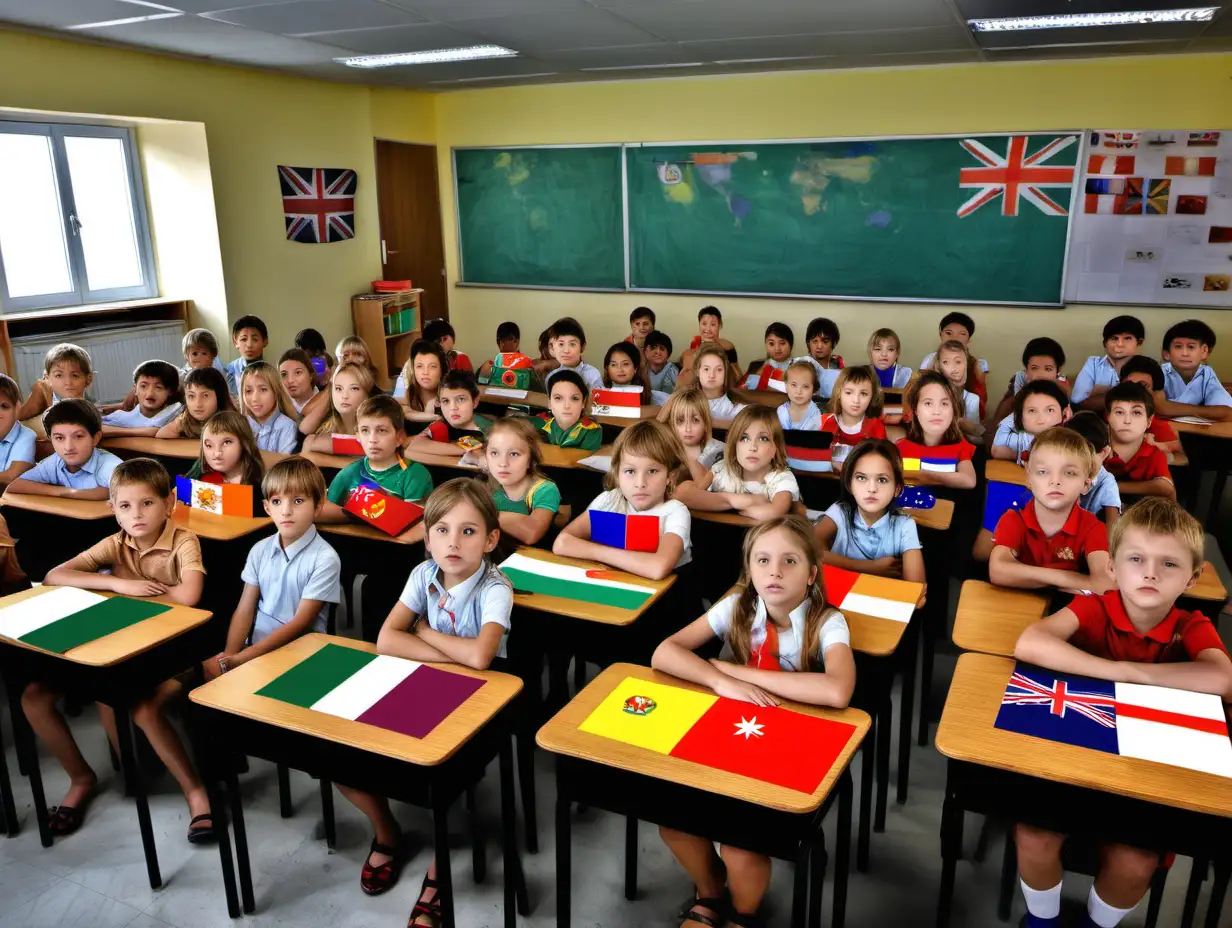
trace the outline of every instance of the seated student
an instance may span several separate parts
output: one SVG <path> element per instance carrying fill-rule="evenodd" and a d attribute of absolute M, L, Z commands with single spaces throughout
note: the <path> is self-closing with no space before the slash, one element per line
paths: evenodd
<path fill-rule="evenodd" d="M 179 372 L 173 365 L 165 361 L 152 360 L 141 363 L 134 371 L 134 388 L 138 404 L 130 411 L 119 409 L 104 415 L 102 419 L 104 436 L 133 436 L 154 437 L 160 428 L 168 423 L 181 412 Z"/>
<path fill-rule="evenodd" d="M 539 357 L 532 362 L 535 376 L 542 382 L 546 383 L 547 374 L 560 365 L 554 356 L 553 341 L 553 331 L 551 325 L 540 333 L 538 341 Z"/>
<path fill-rule="evenodd" d="M 640 306 L 632 311 L 629 318 L 631 333 L 624 341 L 635 345 L 640 351 L 644 351 L 647 337 L 655 328 L 656 318 L 654 311 L 650 307 Z"/>
<path fill-rule="evenodd" d="M 431 453 L 446 456 L 461 456 L 469 451 L 481 448 L 483 441 L 483 435 L 493 422 L 487 418 L 476 414 L 475 409 L 479 394 L 478 387 L 471 371 L 455 370 L 446 374 L 442 381 L 438 396 L 443 419 L 433 422 L 410 440 L 420 447 L 424 447 L 423 442 L 432 442 Z"/>
<path fill-rule="evenodd" d="M 1086 439 L 1070 430 L 1056 426 L 1036 438 L 1026 470 L 1033 501 L 1020 510 L 1011 509 L 1002 515 L 994 532 L 994 545 L 989 562 L 989 578 L 996 585 L 1030 589 L 1056 587 L 1063 589 L 1087 589 L 1102 592 L 1110 588 L 1106 527 L 1077 503 L 1090 488 L 1097 458 Z"/>
<path fill-rule="evenodd" d="M 817 317 L 810 321 L 806 331 L 806 344 L 810 356 L 825 370 L 841 370 L 845 366 L 842 356 L 834 354 L 839 344 L 840 334 L 838 327 L 832 320 L 824 317 Z"/>
<path fill-rule="evenodd" d="M 1065 363 L 1065 352 L 1055 340 L 1045 337 L 1031 339 L 1027 344 L 1022 354 L 1023 370 L 1016 373 L 1011 380 L 990 421 L 1000 423 L 1012 410 L 1015 396 L 1026 384 L 1040 380 L 1046 380 L 1058 382 L 1068 398 L 1069 386 L 1062 371 Z"/>
<path fill-rule="evenodd" d="M 301 421 L 306 420 L 311 416 L 319 418 L 323 417 L 328 409 L 328 394 L 318 389 L 311 358 L 302 348 L 289 348 L 280 356 L 278 366 L 279 376 L 293 406 Z"/>
<path fill-rule="evenodd" d="M 675 389 L 680 370 L 676 364 L 670 360 L 673 349 L 672 341 L 666 333 L 654 329 L 646 336 L 644 354 L 649 382 L 651 389 L 667 394 L 672 393 Z"/>
<path fill-rule="evenodd" d="M 162 439 L 196 439 L 200 437 L 204 424 L 218 412 L 233 409 L 225 375 L 216 367 L 190 369 L 183 379 L 183 406 L 181 412 L 172 420 L 157 430 L 154 437 Z"/>
<path fill-rule="evenodd" d="M 785 430 L 797 430 L 820 431 L 822 422 L 822 412 L 813 400 L 818 388 L 818 373 L 810 359 L 797 359 L 791 363 L 785 372 L 784 379 L 789 402 L 777 406 L 777 414 L 781 427 Z"/>
<path fill-rule="evenodd" d="M 1013 412 L 999 423 L 988 454 L 993 458 L 1013 461 L 1021 464 L 1027 460 L 1032 442 L 1037 435 L 1048 429 L 1062 424 L 1069 418 L 1070 410 L 1067 397 L 1056 381 L 1040 380 L 1029 383 L 1014 397 Z"/>
<path fill-rule="evenodd" d="M 604 480 L 605 490 L 555 538 L 552 549 L 557 555 L 601 562 L 617 569 L 652 579 L 662 579 L 691 561 L 691 516 L 685 504 L 672 497 L 683 471 L 682 453 L 678 441 L 668 427 L 654 420 L 641 420 L 621 432 L 613 448 L 611 468 Z M 631 551 L 591 541 L 590 511 L 600 511 L 659 516 L 660 541 L 656 552 Z"/>
<path fill-rule="evenodd" d="M 560 372 L 552 381 L 549 391 L 550 412 L 540 413 L 537 424 L 541 439 L 549 444 L 564 448 L 579 448 L 590 451 L 598 451 L 602 444 L 602 429 L 598 423 L 584 415 L 589 391 L 585 382 L 577 372 L 569 370 Z"/>
<path fill-rule="evenodd" d="M 952 311 L 943 316 L 939 325 L 939 344 L 951 341 L 958 342 L 970 353 L 969 343 L 975 332 L 975 322 L 971 316 L 959 311 Z M 976 393 L 983 399 L 986 395 L 984 389 L 985 379 L 989 369 L 987 361 L 982 358 L 969 366 L 970 377 L 964 388 Z M 920 370 L 939 369 L 938 364 L 940 349 L 925 356 L 920 365 Z"/>
<path fill-rule="evenodd" d="M 339 365 L 333 372 L 330 384 L 328 412 L 312 434 L 307 435 L 302 444 L 302 451 L 333 453 L 333 434 L 355 435 L 357 430 L 356 415 L 359 407 L 369 396 L 373 383 L 367 368 L 354 364 Z M 301 434 L 311 424 L 306 420 L 300 424 Z"/>
<path fill-rule="evenodd" d="M 419 339 L 412 344 L 410 352 L 397 381 L 393 395 L 401 402 L 406 420 L 417 422 L 432 421 L 439 418 L 438 393 L 442 379 L 449 369 L 448 359 L 443 350 L 436 342 Z"/>
<path fill-rule="evenodd" d="M 750 404 L 737 414 L 731 425 L 723 459 L 713 465 L 707 493 L 689 481 L 678 486 L 676 497 L 692 509 L 707 511 L 734 510 L 750 518 L 760 520 L 788 514 L 801 496 L 796 476 L 787 466 L 786 447 L 776 413 L 768 407 Z"/>
<path fill-rule="evenodd" d="M 970 489 L 977 485 L 973 461 L 975 447 L 965 440 L 958 425 L 957 412 L 959 405 L 957 393 L 942 374 L 934 371 L 924 371 L 917 376 L 904 395 L 904 404 L 912 414 L 906 430 L 906 437 L 895 443 L 907 469 L 909 460 L 917 462 L 912 473 L 915 484 Z M 955 462 L 952 470 L 923 466 L 922 462 L 929 459 Z"/>
<path fill-rule="evenodd" d="M 1074 381 L 1071 393 L 1071 402 L 1075 407 L 1100 412 L 1104 410 L 1103 393 L 1120 382 L 1124 365 L 1139 352 L 1145 338 L 1145 328 L 1140 319 L 1129 315 L 1121 315 L 1110 320 L 1104 325 L 1102 337 L 1105 355 L 1088 357 Z"/>
<path fill-rule="evenodd" d="M 516 322 L 506 321 L 499 324 L 496 331 L 496 341 L 499 354 L 510 353 L 518 353 L 520 349 L 520 329 Z M 478 383 L 487 384 L 493 365 L 492 360 L 486 360 L 480 367 L 477 374 Z"/>
<path fill-rule="evenodd" d="M 264 461 L 247 417 L 234 410 L 226 410 L 216 414 L 207 421 L 202 429 L 200 454 L 186 474 L 188 478 L 216 484 L 236 484 L 252 486 L 254 495 L 254 509 L 261 501 L 261 487 L 265 470 Z"/>
<path fill-rule="evenodd" d="M 1112 453 L 1106 460 L 1107 469 L 1117 480 L 1121 494 L 1128 496 L 1152 495 L 1175 499 L 1175 490 L 1165 452 L 1144 439 L 1155 411 L 1153 396 L 1149 390 L 1137 383 L 1123 383 L 1105 392 L 1105 399 Z"/>
<path fill-rule="evenodd" d="M 0 491 L 15 479 L 30 470 L 35 464 L 36 434 L 18 420 L 17 413 L 22 402 L 18 383 L 6 374 L 0 373 Z"/>
<path fill-rule="evenodd" d="M 539 545 L 548 533 L 561 506 L 561 496 L 558 486 L 545 474 L 538 431 L 529 419 L 522 417 L 508 417 L 494 422 L 485 435 L 483 453 L 485 481 L 490 489 L 498 511 L 503 543 L 508 540 L 514 544 Z"/>
<path fill-rule="evenodd" d="M 427 321 L 423 328 L 422 337 L 426 340 L 438 343 L 447 358 L 449 371 L 457 370 L 469 372 L 473 370 L 469 357 L 465 354 L 455 349 L 456 332 L 450 323 L 444 319 L 438 318 Z"/>
<path fill-rule="evenodd" d="M 770 390 L 772 381 L 781 380 L 791 362 L 791 355 L 794 342 L 794 334 L 787 324 L 780 322 L 772 322 L 767 327 L 764 334 L 766 353 L 765 359 L 752 362 L 742 383 L 742 388 L 750 390 Z"/>
<path fill-rule="evenodd" d="M 880 328 L 873 332 L 868 342 L 868 355 L 882 389 L 904 389 L 912 378 L 912 369 L 898 364 L 900 353 L 900 339 L 892 329 Z"/>
<path fill-rule="evenodd" d="M 1111 681 L 1160 686 L 1219 695 L 1226 705 L 1232 701 L 1232 663 L 1216 628 L 1203 614 L 1177 609 L 1177 599 L 1198 580 L 1204 561 L 1204 534 L 1198 522 L 1173 501 L 1150 497 L 1131 506 L 1110 533 L 1112 589 L 1104 593 L 1077 595 L 1068 607 L 1024 629 L 1015 648 L 1015 658 L 1053 670 Z M 1086 926 L 1115 926 L 1133 910 L 1146 893 L 1159 863 L 1159 848 L 1141 849 L 1109 842 L 1100 847 L 1100 868 L 1087 900 Z M 1031 928 L 1059 928 L 1063 874 L 1060 853 L 1066 836 L 1019 823 L 1015 828 L 1018 867 L 1028 912 L 1024 924 Z"/>
<path fill-rule="evenodd" d="M 240 407 L 248 418 L 260 450 L 288 454 L 295 452 L 298 440 L 297 414 L 289 396 L 283 385 L 278 371 L 270 363 L 259 361 L 248 366 L 241 376 Z"/>
<path fill-rule="evenodd" d="M 709 343 L 701 346 L 694 354 L 691 382 L 702 390 L 708 401 L 712 419 L 717 420 L 730 420 L 746 406 L 737 402 L 732 392 L 731 367 L 724 349 L 718 343 Z"/>
<path fill-rule="evenodd" d="M 600 389 L 603 384 L 602 376 L 599 370 L 584 361 L 583 356 L 586 346 L 586 338 L 581 325 L 574 319 L 568 317 L 557 320 L 552 326 L 551 351 L 558 365 L 546 374 L 544 382 L 549 389 L 552 381 L 563 370 L 573 370 L 579 375 L 590 390 Z"/>
<path fill-rule="evenodd" d="M 117 456 L 97 447 L 102 438 L 101 418 L 96 408 L 84 399 L 65 399 L 55 404 L 43 415 L 43 424 L 55 454 L 44 459 L 10 483 L 11 492 L 91 500 L 108 500 L 111 474 L 122 461 Z"/>
<path fill-rule="evenodd" d="M 314 373 L 314 378 L 318 388 L 324 390 L 332 378 L 332 373 L 337 361 L 328 354 L 324 337 L 316 328 L 305 328 L 296 333 L 293 342 L 293 347 L 302 349 L 309 356 Z"/>
<path fill-rule="evenodd" d="M 341 339 L 336 346 L 335 355 L 337 364 L 355 363 L 368 368 L 375 382 L 378 377 L 379 372 L 372 358 L 371 350 L 363 338 L 357 335 L 350 335 Z"/>
<path fill-rule="evenodd" d="M 690 387 L 673 393 L 658 415 L 656 420 L 671 427 L 684 448 L 686 465 L 689 469 L 692 481 L 704 490 L 709 488 L 713 465 L 723 458 L 725 450 L 724 443 L 713 438 L 709 404 L 700 389 Z"/>
<path fill-rule="evenodd" d="M 681 362 L 681 377 L 687 382 L 693 378 L 696 365 L 696 354 L 704 344 L 717 344 L 722 348 L 731 367 L 730 375 L 734 384 L 741 379 L 737 350 L 731 342 L 721 337 L 722 321 L 721 311 L 716 306 L 704 306 L 698 313 L 698 322 L 699 334 L 694 336 L 687 349 L 683 352 Z"/>
<path fill-rule="evenodd" d="M 1205 322 L 1193 319 L 1174 324 L 1168 329 L 1163 339 L 1163 353 L 1168 362 L 1162 365 L 1165 400 L 1157 404 L 1159 414 L 1171 418 L 1183 416 L 1197 416 L 1217 421 L 1232 421 L 1232 397 L 1222 385 L 1214 370 L 1206 363 L 1215 346 L 1215 333 Z"/>
<path fill-rule="evenodd" d="M 219 359 L 218 343 L 215 334 L 204 328 L 195 328 L 186 333 L 182 340 L 182 353 L 186 364 L 180 370 L 181 378 L 186 377 L 192 369 L 213 368 L 226 376 L 226 369 Z"/>
<path fill-rule="evenodd" d="M 868 438 L 884 439 L 887 435 L 881 417 L 883 407 L 883 396 L 876 376 L 871 367 L 862 365 L 844 368 L 838 375 L 830 401 L 829 412 L 823 416 L 820 429 L 832 433 L 831 458 L 834 470 L 839 471 L 852 448 Z"/>
<path fill-rule="evenodd" d="M 1112 450 L 1109 441 L 1109 429 L 1107 421 L 1093 411 L 1085 410 L 1072 416 L 1064 426 L 1085 437 L 1095 453 L 1097 470 L 1093 477 L 1090 489 L 1079 498 L 1080 507 L 1098 517 L 1102 517 L 1107 527 L 1111 528 L 1120 517 L 1122 501 L 1117 481 L 1104 465 Z"/>
<path fill-rule="evenodd" d="M 1182 450 L 1178 435 L 1170 423 L 1159 414 L 1160 405 L 1167 402 L 1164 392 L 1164 380 L 1161 365 L 1155 359 L 1142 355 L 1135 355 L 1127 360 L 1121 369 L 1121 382 L 1136 382 L 1141 384 L 1153 394 L 1157 415 L 1153 418 L 1147 433 L 1147 440 L 1153 443 L 1171 457 Z"/>
<path fill-rule="evenodd" d="M 642 387 L 641 405 L 662 406 L 667 400 L 668 394 L 650 389 L 644 377 L 641 353 L 633 343 L 626 341 L 611 346 L 606 353 L 603 364 L 603 387 L 625 386 Z"/>
<path fill-rule="evenodd" d="M 263 353 L 269 342 L 267 327 L 261 319 L 254 315 L 242 315 L 233 323 L 231 331 L 234 347 L 239 356 L 224 367 L 232 395 L 239 395 L 240 378 L 244 370 L 249 364 L 263 359 Z"/>
<path fill-rule="evenodd" d="M 204 589 L 205 573 L 198 537 L 169 519 L 176 504 L 171 479 L 163 465 L 149 458 L 137 458 L 118 464 L 110 479 L 111 505 L 121 530 L 47 573 L 46 584 L 112 592 L 129 597 L 158 597 L 187 606 L 196 605 Z M 80 827 L 86 805 L 96 787 L 97 777 L 80 751 L 65 720 L 56 706 L 59 692 L 35 681 L 23 692 L 22 705 L 31 726 L 60 762 L 71 782 L 62 802 L 46 811 L 52 835 L 70 835 Z M 174 677 L 159 685 L 151 695 L 133 705 L 132 721 L 144 731 L 156 753 L 176 779 L 187 800 L 190 818 L 187 840 L 196 844 L 215 838 L 208 795 L 164 709 L 168 701 L 184 691 L 184 681 Z M 113 746 L 117 744 L 115 715 L 111 707 L 99 704 L 99 713 Z"/>
<path fill-rule="evenodd" d="M 827 604 L 819 557 L 806 521 L 792 516 L 763 521 L 745 534 L 738 591 L 716 603 L 710 611 L 659 644 L 652 657 L 653 668 L 709 688 L 719 696 L 750 703 L 750 711 L 788 699 L 819 706 L 846 707 L 855 688 L 856 670 L 846 621 L 840 612 Z M 714 841 L 661 826 L 661 838 L 693 882 L 694 891 L 675 918 L 685 924 L 755 926 L 766 924 L 756 916 L 770 882 L 771 860 L 765 856 L 724 844 L 716 852 Z M 694 652 L 717 638 L 722 642 L 721 660 L 707 660 Z"/>
<path fill-rule="evenodd" d="M 47 350 L 44 361 L 44 376 L 34 384 L 29 395 L 19 409 L 17 419 L 24 420 L 41 415 L 49 408 L 64 399 L 84 399 L 93 379 L 90 356 L 85 349 L 70 343 L 60 343 Z"/>
<path fill-rule="evenodd" d="M 984 430 L 980 408 L 981 400 L 978 394 L 968 389 L 973 361 L 965 344 L 957 340 L 950 340 L 942 343 L 932 356 L 932 367 L 923 369 L 937 369 L 942 373 L 961 398 L 962 415 L 958 423 L 965 437 L 974 442 L 982 441 Z"/>
<path fill-rule="evenodd" d="M 357 411 L 357 436 L 364 449 L 364 457 L 349 464 L 336 475 L 329 486 L 326 500 L 316 521 L 332 523 L 346 522 L 350 519 L 343 508 L 357 486 L 376 486 L 393 496 L 406 500 L 424 500 L 433 489 L 433 481 L 428 471 L 422 464 L 406 460 L 402 455 L 400 446 L 405 439 L 404 422 L 401 406 L 390 396 L 381 395 L 364 400 Z"/>

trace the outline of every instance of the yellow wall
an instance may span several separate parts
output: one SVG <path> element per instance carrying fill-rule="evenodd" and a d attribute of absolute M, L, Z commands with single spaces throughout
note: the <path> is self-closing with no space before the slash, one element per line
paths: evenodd
<path fill-rule="evenodd" d="M 1232 55 L 1203 55 L 931 68 L 779 73 L 750 76 L 556 85 L 449 93 L 437 97 L 436 125 L 450 280 L 457 280 L 457 251 L 449 148 L 453 146 L 729 139 L 733 140 L 1094 128 L 1227 128 L 1232 110 Z M 868 334 L 878 326 L 892 325 L 903 339 L 905 363 L 913 366 L 936 345 L 936 323 L 947 307 L 941 305 L 691 297 L 454 288 L 450 309 L 464 350 L 483 356 L 495 352 L 494 327 L 506 317 L 521 323 L 524 349 L 533 355 L 536 333 L 560 315 L 574 314 L 586 325 L 591 363 L 599 364 L 607 346 L 628 334 L 627 312 L 644 301 L 658 312 L 660 326 L 680 344 L 695 332 L 697 308 L 712 300 L 724 309 L 725 335 L 736 343 L 744 360 L 760 356 L 763 326 L 774 318 L 791 323 L 801 341 L 809 318 L 830 315 L 843 331 L 841 351 L 848 359 L 862 357 Z M 1068 349 L 1070 370 L 1099 349 L 1101 324 L 1119 309 L 1109 306 L 1077 306 L 1056 310 L 967 307 L 978 324 L 973 348 L 989 360 L 998 378 L 1017 370 L 1022 344 L 1033 335 L 1052 334 Z M 1146 322 L 1152 354 L 1168 324 L 1191 315 L 1203 315 L 1232 347 L 1232 314 L 1144 308 L 1132 310 Z"/>

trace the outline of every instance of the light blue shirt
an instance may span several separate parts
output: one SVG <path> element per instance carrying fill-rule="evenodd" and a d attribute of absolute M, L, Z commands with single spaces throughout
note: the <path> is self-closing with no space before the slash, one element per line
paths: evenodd
<path fill-rule="evenodd" d="M 35 449 L 36 435 L 32 430 L 21 423 L 15 421 L 13 426 L 0 442 L 0 471 L 6 470 L 14 463 L 22 462 L 33 464 L 35 460 Z"/>
<path fill-rule="evenodd" d="M 1034 436 L 1025 430 L 1015 429 L 1014 424 L 1014 417 L 1011 415 L 1004 418 L 998 425 L 992 444 L 1011 448 L 1015 454 L 1014 461 L 1021 461 L 1021 454 L 1030 448 L 1034 440 Z"/>
<path fill-rule="evenodd" d="M 216 355 L 213 361 L 212 367 L 221 372 L 226 376 L 228 373 L 227 369 L 222 363 Z M 193 368 L 186 364 L 179 369 L 181 380 L 190 373 Z"/>
<path fill-rule="evenodd" d="M 653 389 L 649 391 L 650 399 L 650 405 L 657 406 L 661 406 L 665 405 L 669 398 L 669 394 L 664 392 Z"/>
<path fill-rule="evenodd" d="M 296 448 L 298 428 L 295 422 L 279 410 L 275 410 L 263 425 L 251 416 L 246 416 L 260 450 L 290 454 L 294 453 Z"/>
<path fill-rule="evenodd" d="M 679 373 L 679 367 L 673 362 L 667 361 L 662 370 L 657 373 L 647 367 L 651 389 L 669 394 L 674 391 Z"/>
<path fill-rule="evenodd" d="M 1213 369 L 1207 365 L 1200 365 L 1192 379 L 1187 384 L 1170 362 L 1162 365 L 1165 395 L 1170 401 L 1193 405 L 1209 405 L 1232 406 L 1232 397 L 1222 385 Z"/>
<path fill-rule="evenodd" d="M 1089 356 L 1076 377 L 1071 392 L 1071 403 L 1075 405 L 1089 398 L 1093 392 L 1094 387 L 1099 386 L 1110 388 L 1120 384 L 1120 373 L 1113 365 L 1110 359 L 1106 356 Z"/>
<path fill-rule="evenodd" d="M 912 518 L 901 513 L 895 514 L 886 513 L 871 526 L 866 524 L 858 510 L 853 521 L 839 503 L 833 503 L 823 515 L 829 518 L 837 525 L 836 536 L 829 550 L 839 556 L 861 560 L 875 560 L 885 557 L 901 557 L 905 551 L 921 549 L 915 522 Z"/>
<path fill-rule="evenodd" d="M 22 479 L 47 484 L 82 490 L 95 489 L 99 487 L 109 487 L 112 472 L 122 461 L 116 455 L 96 447 L 90 458 L 76 472 L 70 472 L 62 457 L 58 454 L 54 454 L 37 463 L 32 469 L 21 475 Z"/>
<path fill-rule="evenodd" d="M 971 391 L 964 390 L 962 395 L 963 411 L 963 418 L 969 421 L 976 423 L 980 423 L 979 408 L 979 396 Z"/>
<path fill-rule="evenodd" d="M 160 428 L 174 419 L 184 409 L 181 403 L 173 403 L 168 405 L 151 417 L 145 417 L 139 405 L 130 411 L 117 410 L 103 417 L 102 421 L 103 425 L 108 426 L 128 428 Z"/>
<path fill-rule="evenodd" d="M 225 365 L 224 369 L 230 391 L 234 395 L 239 395 L 239 388 L 242 375 L 249 363 L 241 356 Z"/>
<path fill-rule="evenodd" d="M 1102 466 L 1096 476 L 1089 491 L 1081 496 L 1079 500 L 1080 508 L 1097 516 L 1102 514 L 1105 507 L 1113 507 L 1120 511 L 1122 503 L 1116 479 Z"/>
<path fill-rule="evenodd" d="M 407 381 L 404 375 L 399 374 L 395 383 L 394 389 L 391 395 L 394 399 L 399 399 L 403 398 L 407 395 L 408 387 Z"/>
<path fill-rule="evenodd" d="M 545 380 L 545 388 L 550 395 L 550 380 L 558 373 L 565 370 L 572 370 L 580 376 L 590 391 L 603 388 L 602 377 L 598 369 L 582 360 L 575 369 L 560 366 L 547 373 Z"/>
<path fill-rule="evenodd" d="M 791 419 L 790 403 L 784 403 L 777 407 L 777 414 L 781 427 L 785 430 L 792 430 L 819 431 L 821 427 L 822 413 L 815 403 L 810 402 L 804 419 L 797 424 Z"/>
<path fill-rule="evenodd" d="M 432 629 L 440 633 L 465 638 L 477 638 L 484 624 L 496 623 L 504 629 L 497 657 L 505 657 L 513 599 L 512 584 L 496 566 L 485 561 L 470 577 L 446 592 L 437 563 L 430 557 L 413 570 L 400 597 L 400 602 L 418 616 L 425 618 Z"/>
<path fill-rule="evenodd" d="M 257 586 L 261 591 L 251 640 L 256 644 L 293 618 L 302 600 L 317 600 L 327 604 L 339 602 L 341 594 L 340 579 L 341 562 L 336 552 L 320 535 L 315 526 L 310 526 L 305 534 L 284 550 L 278 534 L 262 539 L 250 549 L 241 577 L 244 583 Z M 313 631 L 325 632 L 330 605 L 323 605 L 313 624 Z"/>

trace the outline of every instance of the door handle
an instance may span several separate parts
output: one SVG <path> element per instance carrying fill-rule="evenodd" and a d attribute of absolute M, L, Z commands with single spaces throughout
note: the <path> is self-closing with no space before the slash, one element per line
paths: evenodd
<path fill-rule="evenodd" d="M 381 241 L 381 245 L 382 263 L 383 265 L 387 263 L 387 257 L 386 242 L 383 238 Z"/>

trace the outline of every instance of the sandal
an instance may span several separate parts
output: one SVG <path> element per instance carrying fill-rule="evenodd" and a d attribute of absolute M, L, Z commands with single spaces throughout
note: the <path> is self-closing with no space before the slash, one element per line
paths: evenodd
<path fill-rule="evenodd" d="M 398 854 L 398 848 L 385 845 L 379 842 L 374 838 L 370 846 L 369 854 L 361 871 L 360 885 L 364 893 L 371 896 L 382 894 L 391 888 L 397 880 L 401 864 Z M 389 861 L 378 866 L 372 866 L 369 861 L 373 853 L 383 854 L 391 857 Z"/>
<path fill-rule="evenodd" d="M 210 813 L 194 816 L 190 821 L 187 836 L 188 842 L 195 845 L 200 845 L 212 843 L 217 839 L 213 819 Z M 192 827 L 202 822 L 209 822 L 208 826 L 199 828 Z"/>
<path fill-rule="evenodd" d="M 757 913 L 746 914 L 733 911 L 729 918 L 729 924 L 741 928 L 766 928 L 766 921 L 755 914 Z"/>
<path fill-rule="evenodd" d="M 65 836 L 70 835 L 79 829 L 83 820 L 83 810 L 70 806 L 62 805 L 51 807 L 47 810 L 48 820 L 48 829 L 53 836 Z"/>
<path fill-rule="evenodd" d="M 440 925 L 443 917 L 442 912 L 442 904 L 440 888 L 437 881 L 425 876 L 417 901 L 408 919 L 408 928 L 416 928 L 416 922 L 419 917 L 426 916 L 432 920 L 432 924 L 436 926 Z M 433 898 L 427 902 L 422 901 L 424 894 L 429 889 L 436 890 Z"/>
<path fill-rule="evenodd" d="M 696 922 L 710 928 L 722 928 L 728 921 L 725 913 L 728 911 L 728 903 L 724 900 L 699 896 L 695 894 L 687 899 L 676 914 L 676 919 Z M 693 910 L 698 907 L 703 907 L 711 910 L 717 914 L 713 916 L 704 915 Z"/>

